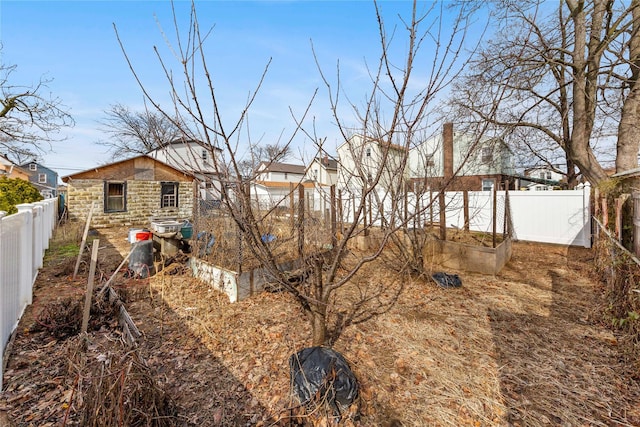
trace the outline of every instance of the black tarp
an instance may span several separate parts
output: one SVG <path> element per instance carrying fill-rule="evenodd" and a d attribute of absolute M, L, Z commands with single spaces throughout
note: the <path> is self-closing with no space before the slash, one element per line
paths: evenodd
<path fill-rule="evenodd" d="M 454 288 L 463 286 L 461 280 L 457 274 L 450 274 L 442 272 L 437 272 L 432 275 L 432 279 L 440 286 L 444 288 Z"/>
<path fill-rule="evenodd" d="M 339 352 L 326 347 L 316 346 L 303 349 L 289 357 L 291 383 L 294 393 L 302 405 L 312 409 L 323 402 L 327 403 L 334 416 L 340 418 L 342 413 L 355 402 L 358 396 L 358 382 L 347 361 Z"/>

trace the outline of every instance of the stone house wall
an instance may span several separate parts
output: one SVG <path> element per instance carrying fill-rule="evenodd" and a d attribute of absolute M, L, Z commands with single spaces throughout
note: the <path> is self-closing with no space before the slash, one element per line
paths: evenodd
<path fill-rule="evenodd" d="M 126 195 L 126 212 L 104 212 L 104 180 L 92 179 L 75 179 L 69 182 L 67 206 L 70 220 L 86 221 L 92 202 L 94 203 L 91 226 L 95 228 L 102 228 L 118 226 L 144 226 L 149 227 L 150 217 L 165 218 L 192 219 L 194 204 L 195 182 L 180 182 L 178 188 L 178 207 L 160 208 L 161 194 L 161 181 L 127 180 Z"/>

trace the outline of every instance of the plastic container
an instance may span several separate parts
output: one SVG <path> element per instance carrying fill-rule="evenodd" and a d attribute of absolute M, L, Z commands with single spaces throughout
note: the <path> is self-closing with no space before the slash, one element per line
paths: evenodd
<path fill-rule="evenodd" d="M 139 231 L 141 232 L 136 232 L 135 237 L 135 241 L 137 242 L 139 241 L 150 240 L 152 236 L 152 233 L 149 231 Z"/>
<path fill-rule="evenodd" d="M 192 237 L 193 231 L 193 227 L 190 225 L 184 225 L 180 230 L 180 232 L 182 236 L 183 239 L 189 239 Z"/>
<path fill-rule="evenodd" d="M 159 233 L 174 233 L 179 231 L 182 226 L 182 222 L 172 221 L 151 221 L 151 229 Z"/>

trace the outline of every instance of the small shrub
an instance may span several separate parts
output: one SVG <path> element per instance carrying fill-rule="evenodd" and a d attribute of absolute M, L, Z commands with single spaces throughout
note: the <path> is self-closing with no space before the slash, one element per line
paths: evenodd
<path fill-rule="evenodd" d="M 21 179 L 1 177 L 0 180 L 0 211 L 6 211 L 9 215 L 17 212 L 16 205 L 24 203 L 32 203 L 42 200 L 43 198 L 39 191 L 29 182 Z"/>

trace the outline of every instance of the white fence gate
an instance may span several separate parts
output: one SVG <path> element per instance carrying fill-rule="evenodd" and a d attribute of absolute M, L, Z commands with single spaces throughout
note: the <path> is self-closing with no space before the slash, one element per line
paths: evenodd
<path fill-rule="evenodd" d="M 48 246 L 56 223 L 57 213 L 57 199 L 54 198 L 31 204 L 18 205 L 18 213 L 6 217 L 4 212 L 0 212 L 0 337 L 1 343 L 0 366 L 3 366 L 3 356 L 8 340 L 15 329 L 25 309 L 32 301 L 32 289 L 38 270 L 43 264 L 44 253 Z M 2 375 L 0 375 L 0 390 L 2 386 Z"/>

